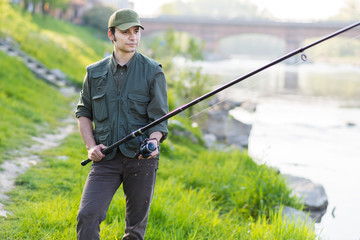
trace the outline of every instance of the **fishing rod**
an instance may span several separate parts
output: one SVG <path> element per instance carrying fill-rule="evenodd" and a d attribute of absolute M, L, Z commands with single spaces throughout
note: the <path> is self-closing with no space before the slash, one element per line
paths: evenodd
<path fill-rule="evenodd" d="M 264 70 L 285 60 L 297 54 L 301 53 L 310 48 L 334 37 L 352 29 L 360 25 L 360 21 L 355 23 L 341 29 L 318 40 L 314 42 L 303 47 L 301 47 L 273 61 L 238 78 L 229 82 L 226 84 L 197 98 L 186 104 L 177 108 L 169 113 L 141 128 L 133 132 L 116 142 L 112 144 L 101 152 L 106 155 L 111 152 L 120 145 L 139 136 L 143 135 L 145 131 L 153 127 L 162 122 L 167 120 L 185 110 L 214 95 L 254 75 Z M 84 166 L 92 161 L 89 159 L 87 159 L 83 161 L 82 160 L 81 165 Z M 306 59 L 306 55 L 303 54 L 301 57 L 304 62 Z"/>

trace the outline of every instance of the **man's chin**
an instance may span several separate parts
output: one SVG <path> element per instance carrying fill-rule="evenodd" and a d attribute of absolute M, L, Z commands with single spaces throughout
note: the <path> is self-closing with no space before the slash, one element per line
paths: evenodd
<path fill-rule="evenodd" d="M 130 53 L 135 52 L 137 48 L 135 47 L 133 48 L 129 48 L 128 51 Z"/>

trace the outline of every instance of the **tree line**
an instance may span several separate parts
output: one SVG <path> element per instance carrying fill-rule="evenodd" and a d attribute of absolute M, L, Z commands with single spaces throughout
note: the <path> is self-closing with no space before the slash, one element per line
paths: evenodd
<path fill-rule="evenodd" d="M 217 0 L 193 0 L 189 1 L 179 0 L 173 0 L 162 5 L 159 10 L 160 15 L 179 16 L 191 16 L 204 17 L 227 18 L 256 19 L 275 19 L 266 9 L 259 11 L 259 7 L 249 0 L 227 0 L 227 4 Z M 101 0 L 91 8 L 87 8 L 88 0 L 11 0 L 15 3 L 21 3 L 24 11 L 29 11 L 33 13 L 38 13 L 46 15 L 53 12 L 58 11 L 55 17 L 60 18 L 68 11 L 72 11 L 72 14 L 79 18 L 81 23 L 87 25 L 103 29 L 104 25 L 106 28 L 106 18 L 115 10 L 114 7 L 107 6 L 101 3 Z M 360 0 L 345 0 L 343 7 L 339 9 L 338 13 L 328 19 L 332 21 L 350 21 L 358 18 L 360 11 Z M 74 18 L 71 17 L 65 20 L 71 20 Z"/>
<path fill-rule="evenodd" d="M 70 6 L 70 0 L 23 0 L 19 3 L 21 3 L 24 11 L 29 11 L 33 13 L 49 14 L 51 10 L 59 9 L 60 10 L 66 11 Z"/>

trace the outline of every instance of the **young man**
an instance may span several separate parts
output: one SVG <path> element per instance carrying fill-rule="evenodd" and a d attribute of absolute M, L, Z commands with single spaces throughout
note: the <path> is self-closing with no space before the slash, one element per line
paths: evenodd
<path fill-rule="evenodd" d="M 113 196 L 122 183 L 126 202 L 125 221 L 125 233 L 122 239 L 144 239 L 148 215 L 153 194 L 159 158 L 158 147 L 147 159 L 141 156 L 135 157 L 139 150 L 140 140 L 134 139 L 121 145 L 111 153 L 105 156 L 101 151 L 105 148 L 125 136 L 168 113 L 166 81 L 161 65 L 155 61 L 144 56 L 136 51 L 140 42 L 141 34 L 140 29 L 144 29 L 139 20 L 137 13 L 129 9 L 123 9 L 115 12 L 109 19 L 108 28 L 108 36 L 115 48 L 112 55 L 87 67 L 87 71 L 76 112 L 80 132 L 88 151 L 88 156 L 93 163 L 84 188 L 77 218 L 78 222 L 77 229 L 78 239 L 88 240 L 99 239 L 100 223 L 105 219 L 108 208 Z M 157 146 L 167 137 L 167 123 L 163 122 L 148 130 L 143 136 Z"/>

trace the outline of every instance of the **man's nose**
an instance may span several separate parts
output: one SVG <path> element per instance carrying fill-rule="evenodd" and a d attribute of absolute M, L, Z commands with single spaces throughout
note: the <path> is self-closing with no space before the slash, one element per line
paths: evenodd
<path fill-rule="evenodd" d="M 136 38 L 136 33 L 132 32 L 130 34 L 130 39 L 132 40 Z"/>

